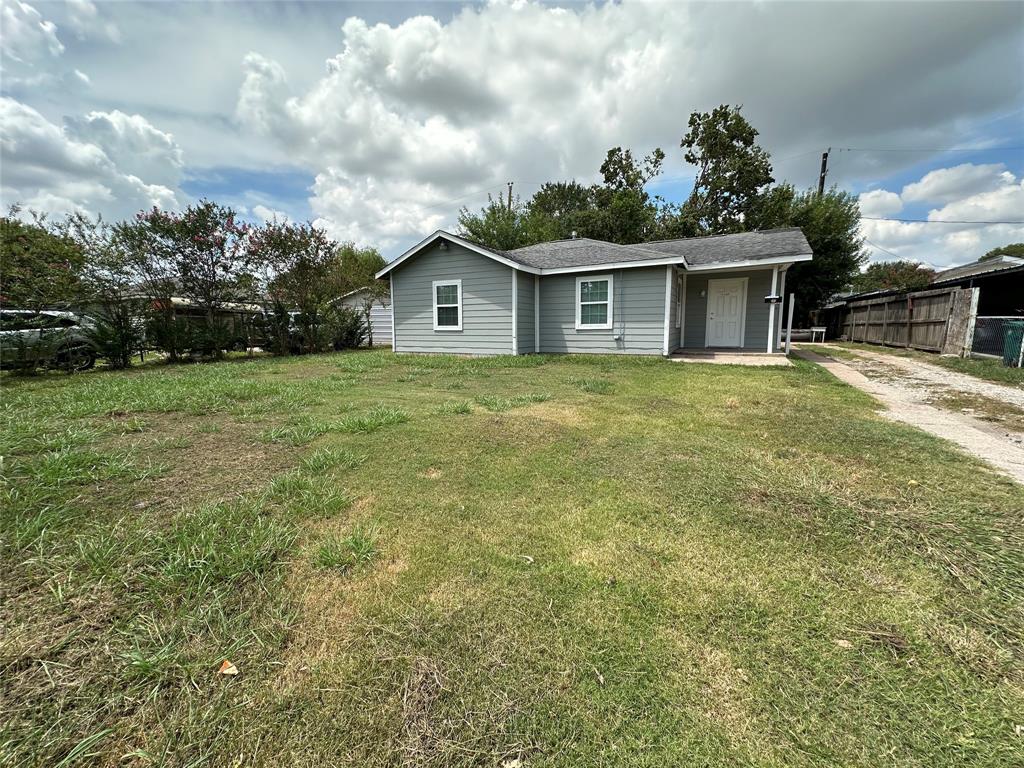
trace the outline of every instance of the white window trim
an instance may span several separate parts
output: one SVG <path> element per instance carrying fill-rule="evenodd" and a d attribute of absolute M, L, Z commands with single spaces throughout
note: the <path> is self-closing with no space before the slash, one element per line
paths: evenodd
<path fill-rule="evenodd" d="M 575 304 L 575 330 L 612 330 L 614 321 L 613 307 L 614 289 L 614 280 L 612 274 L 602 274 L 576 277 Z M 608 302 L 586 302 L 590 304 L 600 304 L 607 303 L 608 310 L 606 323 L 596 324 L 582 324 L 581 319 L 581 287 L 583 282 L 601 281 L 608 280 Z"/>
<path fill-rule="evenodd" d="M 437 280 L 432 282 L 433 327 L 433 330 L 443 332 L 452 331 L 457 332 L 463 330 L 463 302 L 462 283 L 461 279 L 450 279 L 446 280 Z M 458 326 L 449 325 L 439 326 L 437 311 L 439 307 L 443 307 L 458 306 Z M 450 286 L 453 285 L 457 286 L 457 304 L 446 304 L 438 305 L 437 300 L 437 288 L 441 286 Z"/>

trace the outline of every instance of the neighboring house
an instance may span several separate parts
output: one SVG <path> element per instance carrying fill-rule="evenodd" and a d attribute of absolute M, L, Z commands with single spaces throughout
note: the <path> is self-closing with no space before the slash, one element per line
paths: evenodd
<path fill-rule="evenodd" d="M 376 274 L 390 279 L 395 352 L 434 352 L 483 355 L 568 352 L 667 355 L 678 349 L 739 349 L 765 353 L 777 352 L 781 328 L 781 308 L 765 298 L 783 295 L 786 271 L 793 263 L 811 260 L 811 249 L 798 227 L 746 233 L 623 245 L 582 238 L 549 242 L 509 251 L 485 248 L 443 231 L 436 231 Z"/>
<path fill-rule="evenodd" d="M 978 316 L 1024 316 L 1024 258 L 1001 255 L 992 258 L 974 262 L 937 273 L 930 287 L 935 288 L 957 286 L 967 288 L 979 287 L 977 311 Z"/>
<path fill-rule="evenodd" d="M 370 308 L 369 325 L 370 325 L 367 342 L 377 346 L 382 345 L 390 345 L 392 341 L 392 321 L 390 301 L 386 296 L 382 298 L 374 298 Z M 361 313 L 365 312 L 365 303 L 368 297 L 368 288 L 362 288 L 343 295 L 339 301 L 344 305 L 350 307 Z"/>

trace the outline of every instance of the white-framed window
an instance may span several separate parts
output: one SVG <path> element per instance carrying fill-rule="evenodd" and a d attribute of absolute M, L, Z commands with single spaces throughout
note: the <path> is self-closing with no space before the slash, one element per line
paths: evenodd
<path fill-rule="evenodd" d="M 613 325 L 613 275 L 597 275 L 576 278 L 576 329 L 580 330 L 595 329 L 611 329 Z"/>
<path fill-rule="evenodd" d="M 461 279 L 432 281 L 433 299 L 433 326 L 435 331 L 462 331 L 462 286 Z"/>

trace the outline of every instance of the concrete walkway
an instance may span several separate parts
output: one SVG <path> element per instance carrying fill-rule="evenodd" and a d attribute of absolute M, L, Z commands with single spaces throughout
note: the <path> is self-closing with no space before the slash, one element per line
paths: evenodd
<path fill-rule="evenodd" d="M 776 354 L 745 352 L 702 351 L 678 350 L 667 358 L 674 362 L 751 366 L 757 367 L 768 366 L 791 366 L 792 364 L 784 354 Z"/>
<path fill-rule="evenodd" d="M 794 355 L 820 365 L 842 381 L 873 396 L 887 408 L 883 415 L 898 421 L 910 424 L 956 444 L 968 453 L 987 462 L 1019 483 L 1024 484 L 1024 445 L 1019 436 L 967 415 L 952 412 L 921 402 L 914 390 L 892 382 L 869 378 L 845 363 L 818 354 L 806 349 L 795 349 Z"/>

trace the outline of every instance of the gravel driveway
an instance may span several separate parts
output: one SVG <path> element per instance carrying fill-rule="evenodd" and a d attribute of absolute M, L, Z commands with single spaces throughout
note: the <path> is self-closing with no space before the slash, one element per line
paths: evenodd
<path fill-rule="evenodd" d="M 839 348 L 856 356 L 854 360 L 841 360 L 825 357 L 807 348 L 794 350 L 798 356 L 821 365 L 841 380 L 872 395 L 886 407 L 885 416 L 910 424 L 957 444 L 965 451 L 987 462 L 1024 485 L 1024 432 L 963 412 L 952 411 L 932 404 L 939 398 L 954 396 L 981 398 L 993 401 L 1014 414 L 1013 424 L 1020 423 L 1024 413 L 1024 390 L 985 381 L 923 362 L 881 353 Z M 979 410 L 984 411 L 984 400 L 980 400 Z M 827 353 L 830 348 L 825 344 L 821 349 Z"/>

